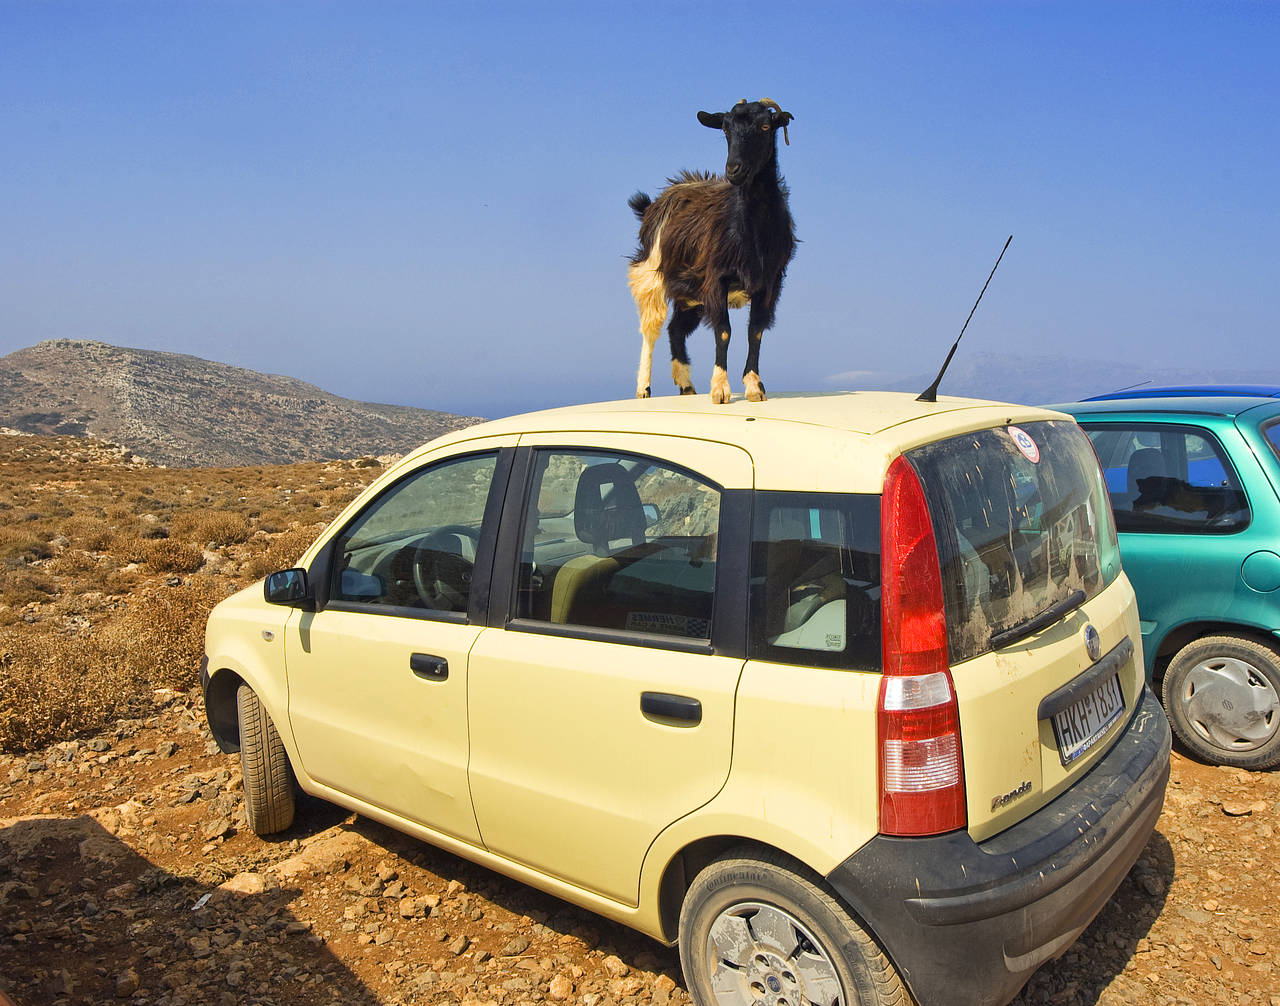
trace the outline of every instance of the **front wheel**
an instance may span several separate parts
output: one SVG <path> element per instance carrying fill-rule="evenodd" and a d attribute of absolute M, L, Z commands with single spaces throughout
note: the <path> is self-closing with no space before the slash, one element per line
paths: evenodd
<path fill-rule="evenodd" d="M 743 850 L 741 856 L 733 855 L 710 864 L 698 874 L 685 897 L 679 921 L 679 952 L 689 990 L 698 1006 L 798 1006 L 812 1003 L 845 1006 L 905 1006 L 912 1001 L 899 975 L 875 941 L 813 875 L 780 855 Z"/>
<path fill-rule="evenodd" d="M 1175 734 L 1196 756 L 1211 763 L 1250 769 L 1265 769 L 1280 764 L 1280 654 L 1274 648 L 1254 640 L 1231 636 L 1208 636 L 1192 642 L 1178 652 L 1166 671 L 1162 691 L 1164 705 Z"/>
<path fill-rule="evenodd" d="M 252 831 L 259 835 L 267 835 L 287 829 L 293 821 L 295 810 L 294 781 L 288 757 L 273 721 L 257 695 L 248 685 L 241 684 L 237 691 L 237 708 L 243 781 L 248 822 Z"/>

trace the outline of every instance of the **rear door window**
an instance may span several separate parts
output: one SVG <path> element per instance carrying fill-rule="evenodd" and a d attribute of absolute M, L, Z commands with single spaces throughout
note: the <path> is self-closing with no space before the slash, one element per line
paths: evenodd
<path fill-rule="evenodd" d="M 805 665 L 878 670 L 881 665 L 880 604 L 880 496 L 786 492 L 756 492 L 753 526 L 750 601 L 751 656 L 758 658 Z"/>
<path fill-rule="evenodd" d="M 1120 570 L 1119 551 L 1102 473 L 1086 436 L 1073 422 L 1048 421 L 982 430 L 921 447 L 906 453 L 924 487 L 939 548 L 952 663 L 990 651 L 993 637 L 1012 630 L 1081 590 L 1088 599 L 1113 582 Z"/>
<path fill-rule="evenodd" d="M 1237 475 L 1216 437 L 1206 428 L 1178 424 L 1083 424 L 1105 466 L 1119 532 L 1222 534 L 1243 530 L 1251 522 L 1248 502 Z"/>

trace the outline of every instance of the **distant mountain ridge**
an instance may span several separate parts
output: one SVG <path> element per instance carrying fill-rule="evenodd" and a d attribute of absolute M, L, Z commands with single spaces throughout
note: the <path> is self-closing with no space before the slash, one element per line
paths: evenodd
<path fill-rule="evenodd" d="M 1231 370 L 1212 367 L 1171 367 L 1158 364 L 1142 365 L 1067 356 L 1034 356 L 984 351 L 966 352 L 963 344 L 941 382 L 938 394 L 1031 404 L 1064 403 L 1121 389 L 1146 385 L 1269 384 L 1280 386 L 1280 367 L 1263 365 L 1251 370 Z M 889 390 L 918 392 L 930 385 L 937 371 L 904 378 L 890 378 L 861 384 Z M 945 355 L 945 346 L 938 359 L 939 367 Z M 839 383 L 838 375 L 831 383 Z"/>
<path fill-rule="evenodd" d="M 474 424 L 478 418 L 410 407 L 360 402 L 339 397 L 298 379 L 262 373 L 181 354 L 118 347 L 96 341 L 59 339 L 42 342 L 0 358 L 0 425 L 26 432 L 98 436 L 116 442 L 148 461 L 173 467 L 277 464 L 331 458 L 404 453 L 440 434 Z"/>

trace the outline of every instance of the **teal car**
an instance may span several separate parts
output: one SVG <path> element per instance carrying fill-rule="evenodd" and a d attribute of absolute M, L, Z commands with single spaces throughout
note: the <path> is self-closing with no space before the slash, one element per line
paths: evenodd
<path fill-rule="evenodd" d="M 1201 395 L 1176 396 L 1154 388 L 1053 407 L 1073 415 L 1090 436 L 1107 478 L 1125 570 L 1137 595 L 1148 678 L 1156 683 L 1176 736 L 1197 757 L 1219 764 L 1262 770 L 1280 764 L 1280 399 L 1266 394 L 1237 395 L 1206 388 Z"/>

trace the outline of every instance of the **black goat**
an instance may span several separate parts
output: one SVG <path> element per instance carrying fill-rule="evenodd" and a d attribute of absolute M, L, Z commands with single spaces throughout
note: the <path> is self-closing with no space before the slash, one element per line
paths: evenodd
<path fill-rule="evenodd" d="M 653 350 L 671 302 L 673 309 L 668 331 L 672 357 L 672 377 L 681 394 L 693 394 L 685 343 L 689 334 L 704 320 L 716 336 L 716 357 L 711 386 L 712 401 L 722 405 L 732 398 L 727 375 L 727 354 L 730 337 L 729 309 L 750 303 L 747 358 L 743 376 L 747 399 L 763 402 L 766 393 L 759 377 L 759 352 L 763 332 L 772 326 L 786 268 L 795 251 L 794 227 L 787 205 L 788 192 L 777 170 L 776 132 L 785 128 L 794 117 L 769 98 L 750 103 L 743 99 L 725 113 L 697 112 L 702 125 L 724 131 L 728 147 L 724 177 L 687 171 L 672 179 L 656 200 L 639 191 L 628 202 L 640 221 L 640 247 L 630 260 L 629 284 L 638 309 L 643 340 L 635 396 L 649 398 Z"/>

